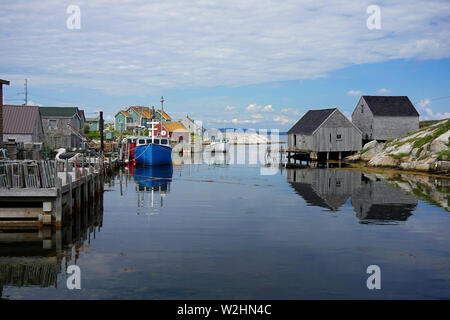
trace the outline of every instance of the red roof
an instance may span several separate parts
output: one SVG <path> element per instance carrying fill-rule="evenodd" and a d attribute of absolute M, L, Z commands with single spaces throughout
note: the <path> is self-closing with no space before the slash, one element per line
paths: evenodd
<path fill-rule="evenodd" d="M 36 123 L 36 118 L 39 117 L 39 106 L 21 106 L 3 105 L 3 134 L 32 134 L 34 131 Z"/>

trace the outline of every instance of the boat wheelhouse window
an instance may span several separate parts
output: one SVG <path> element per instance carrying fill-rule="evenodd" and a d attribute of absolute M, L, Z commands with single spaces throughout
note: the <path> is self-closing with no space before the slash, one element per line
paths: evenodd
<path fill-rule="evenodd" d="M 166 139 L 161 139 L 161 144 L 168 144 L 168 140 Z"/>
<path fill-rule="evenodd" d="M 138 143 L 141 144 L 145 144 L 145 139 L 139 139 Z"/>
<path fill-rule="evenodd" d="M 154 144 L 160 144 L 160 139 L 154 139 Z"/>

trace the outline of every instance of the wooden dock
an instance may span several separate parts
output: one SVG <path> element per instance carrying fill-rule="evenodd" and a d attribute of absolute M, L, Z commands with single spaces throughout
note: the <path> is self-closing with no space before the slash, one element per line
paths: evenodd
<path fill-rule="evenodd" d="M 46 225 L 51 225 L 61 229 L 66 219 L 71 219 L 72 215 L 80 213 L 83 209 L 88 207 L 89 202 L 93 202 L 103 194 L 104 162 L 100 161 L 75 163 L 71 162 L 57 162 L 56 160 L 38 161 L 24 160 L 26 161 L 0 161 L 0 228 L 22 229 L 27 228 L 40 228 Z"/>

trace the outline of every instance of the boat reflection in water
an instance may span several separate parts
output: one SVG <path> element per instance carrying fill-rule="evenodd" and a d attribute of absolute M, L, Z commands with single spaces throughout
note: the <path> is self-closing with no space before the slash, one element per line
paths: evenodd
<path fill-rule="evenodd" d="M 225 167 L 229 165 L 230 161 L 230 153 L 228 152 L 212 152 L 214 153 L 209 152 L 205 152 L 203 155 L 203 159 L 204 163 L 209 164 L 207 165 L 214 166 Z"/>
<path fill-rule="evenodd" d="M 136 188 L 138 204 L 138 214 L 144 213 L 139 209 L 148 207 L 150 211 L 145 210 L 145 214 L 153 215 L 154 214 L 158 214 L 157 208 L 163 206 L 163 200 L 167 193 L 170 192 L 170 184 L 172 180 L 173 170 L 173 165 L 165 165 L 163 166 L 136 166 L 134 169 L 134 180 L 136 184 Z M 146 198 L 148 198 L 148 206 L 146 206 Z"/>
<path fill-rule="evenodd" d="M 306 201 L 308 205 L 322 207 L 332 211 L 337 211 L 350 200 L 357 217 L 362 224 L 397 224 L 407 220 L 416 208 L 418 201 L 415 197 L 407 193 L 403 190 L 392 185 L 377 175 L 348 170 L 316 169 L 311 169 L 288 169 L 287 174 L 287 179 L 297 194 L 298 194 Z"/>

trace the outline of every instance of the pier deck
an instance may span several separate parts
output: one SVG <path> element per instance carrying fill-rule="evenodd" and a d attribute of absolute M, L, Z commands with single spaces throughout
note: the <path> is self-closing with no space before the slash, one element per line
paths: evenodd
<path fill-rule="evenodd" d="M 83 163 L 76 165 L 72 162 L 40 161 L 1 161 L 0 166 L 0 228 L 39 228 L 45 225 L 51 225 L 61 229 L 65 219 L 70 219 L 74 213 L 78 213 L 83 207 L 87 207 L 89 202 L 98 198 L 103 191 L 103 177 L 104 169 L 102 163 Z"/>

